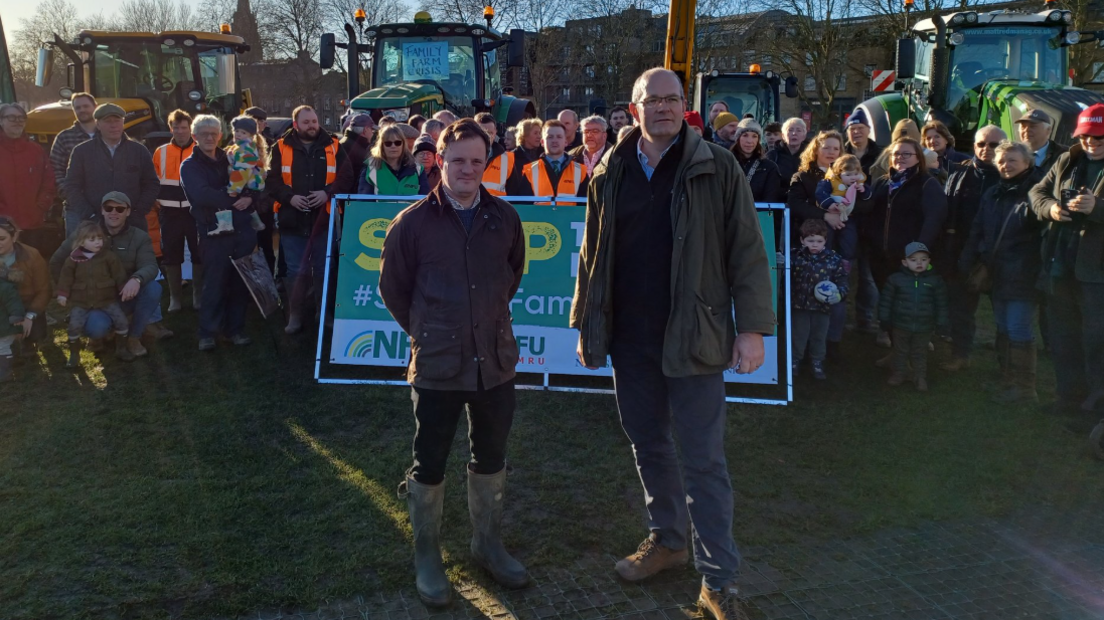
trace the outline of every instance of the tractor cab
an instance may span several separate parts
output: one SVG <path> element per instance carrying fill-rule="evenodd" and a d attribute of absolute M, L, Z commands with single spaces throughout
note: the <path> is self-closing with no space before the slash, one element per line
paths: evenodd
<path fill-rule="evenodd" d="M 748 73 L 721 73 L 715 70 L 708 74 L 702 73 L 697 74 L 694 93 L 694 108 L 707 120 L 710 107 L 718 101 L 726 103 L 729 111 L 741 119 L 750 114 L 763 127 L 780 119 L 780 87 L 784 82 L 778 75 L 771 71 L 762 72 L 759 65 L 752 64 Z M 785 94 L 789 99 L 798 95 L 796 80 L 792 77 L 785 79 Z"/>
<path fill-rule="evenodd" d="M 387 114 L 402 122 L 417 114 L 427 117 L 442 109 L 450 110 L 460 117 L 470 117 L 480 112 L 489 112 L 500 122 L 510 124 L 535 114 L 531 102 L 503 95 L 502 75 L 507 66 L 524 65 L 523 39 L 520 30 L 507 37 L 486 25 L 434 22 L 425 11 L 416 14 L 414 23 L 371 25 L 362 32 L 368 43 L 355 46 L 370 53 L 370 90 L 355 94 L 349 104 L 352 112 L 366 112 L 377 118 Z M 323 35 L 323 68 L 333 65 L 333 47 L 347 45 L 335 43 L 333 35 Z"/>
<path fill-rule="evenodd" d="M 994 123 L 1013 136 L 1016 121 L 1026 108 L 1042 109 L 1058 121 L 1052 129 L 1055 139 L 1066 141 L 1079 110 L 1101 99 L 1099 94 L 1071 86 L 1069 71 L 1069 46 L 1099 39 L 1101 33 L 1072 31 L 1073 14 L 1067 10 L 1049 9 L 1037 13 L 1003 10 L 987 12 L 966 11 L 937 16 L 915 23 L 908 36 L 898 41 L 897 70 L 899 92 L 878 96 L 859 105 L 872 121 L 873 140 L 887 144 L 894 123 L 903 118 L 911 118 L 920 124 L 932 119 L 942 121 L 960 143 L 970 143 L 977 128 Z"/>
<path fill-rule="evenodd" d="M 249 50 L 243 39 L 229 34 L 225 33 L 209 33 L 192 31 L 138 32 L 81 31 L 74 42 L 66 42 L 57 37 L 40 50 L 37 84 L 43 86 L 49 82 L 55 51 L 60 51 L 69 61 L 66 87 L 62 89 L 62 101 L 33 110 L 28 119 L 28 132 L 44 143 L 73 123 L 68 96 L 77 91 L 89 91 L 100 103 L 114 102 L 127 111 L 126 126 L 131 137 L 142 138 L 151 133 L 165 133 L 168 129 L 165 119 L 173 109 L 183 109 L 194 115 L 207 112 L 228 120 L 242 110 L 242 92 L 237 71 L 237 54 Z"/>

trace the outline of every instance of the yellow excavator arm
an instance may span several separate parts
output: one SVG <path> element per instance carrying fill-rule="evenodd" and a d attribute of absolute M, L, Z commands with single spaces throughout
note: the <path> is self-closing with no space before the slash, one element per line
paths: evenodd
<path fill-rule="evenodd" d="M 665 58 L 665 68 L 674 71 L 681 78 L 685 96 L 689 99 L 689 90 L 693 77 L 693 67 L 692 56 L 695 37 L 694 33 L 695 27 L 696 0 L 671 0 L 669 11 Z"/>

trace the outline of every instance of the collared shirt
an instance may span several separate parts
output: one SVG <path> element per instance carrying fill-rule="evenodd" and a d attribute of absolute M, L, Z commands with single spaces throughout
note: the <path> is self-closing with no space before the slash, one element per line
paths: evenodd
<path fill-rule="evenodd" d="M 550 158 L 546 153 L 543 157 L 551 165 L 555 165 L 554 170 L 558 171 L 562 171 L 568 163 L 569 157 L 565 151 L 559 158 L 555 159 Z"/>
<path fill-rule="evenodd" d="M 582 155 L 583 162 L 587 170 L 588 175 L 592 174 L 594 168 L 600 160 L 602 156 L 609 146 L 605 144 L 602 148 L 592 156 L 584 148 Z"/>
<path fill-rule="evenodd" d="M 649 182 L 656 168 L 648 165 L 648 158 L 643 152 L 641 147 L 643 140 L 642 136 L 638 141 L 637 148 L 638 161 L 639 161 Z M 668 147 L 661 152 L 660 159 L 662 159 L 673 146 L 679 142 L 681 135 L 679 135 Z"/>
<path fill-rule="evenodd" d="M 107 147 L 112 157 L 114 157 L 115 152 L 118 147 L 122 142 L 121 140 L 113 146 L 109 144 L 104 141 L 105 146 Z"/>
<path fill-rule="evenodd" d="M 1045 145 L 1035 152 L 1035 161 L 1034 159 L 1035 166 L 1041 166 L 1046 156 L 1047 152 L 1049 148 L 1049 140 Z"/>

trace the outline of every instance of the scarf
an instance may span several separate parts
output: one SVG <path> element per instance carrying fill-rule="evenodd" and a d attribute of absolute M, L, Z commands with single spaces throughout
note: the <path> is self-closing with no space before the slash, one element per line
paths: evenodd
<path fill-rule="evenodd" d="M 77 248 L 73 249 L 69 257 L 72 260 L 77 263 L 85 262 L 91 259 L 95 256 L 95 253 L 85 250 L 82 246 Z"/>
<path fill-rule="evenodd" d="M 890 196 L 894 195 L 901 187 L 914 177 L 919 169 L 919 164 L 914 166 L 900 171 L 892 172 L 888 184 L 889 192 Z"/>

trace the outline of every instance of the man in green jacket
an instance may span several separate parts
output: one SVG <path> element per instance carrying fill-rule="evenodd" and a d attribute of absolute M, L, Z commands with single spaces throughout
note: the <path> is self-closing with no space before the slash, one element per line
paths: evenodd
<path fill-rule="evenodd" d="M 686 531 L 692 522 L 696 567 L 704 577 L 699 603 L 716 620 L 746 617 L 736 596 L 740 557 L 732 536 L 733 495 L 724 453 L 725 413 L 724 371 L 731 368 L 742 374 L 755 372 L 764 361 L 763 335 L 773 333 L 775 323 L 769 265 L 749 186 L 733 155 L 718 146 L 706 142 L 683 124 L 685 101 L 679 78 L 671 71 L 652 68 L 635 81 L 630 109 L 639 125 L 596 165 L 588 193 L 586 225 L 570 325 L 580 330 L 579 357 L 584 367 L 597 368 L 611 356 L 622 426 L 631 441 L 646 496 L 651 533 L 636 552 L 617 563 L 618 574 L 635 582 L 688 561 Z M 672 427 L 678 430 L 684 476 L 680 476 Z"/>
<path fill-rule="evenodd" d="M 162 288 L 156 279 L 159 272 L 151 241 L 147 232 L 128 224 L 127 219 L 131 212 L 131 199 L 123 192 L 110 192 L 101 199 L 101 221 L 107 236 L 108 247 L 120 260 L 129 277 L 120 294 L 123 310 L 131 316 L 128 348 L 133 355 L 140 356 L 147 354 L 139 339 L 147 332 L 155 341 L 171 337 L 173 333 L 161 325 L 161 302 Z M 91 310 L 85 328 L 85 335 L 94 341 L 90 348 L 95 350 L 102 345 L 101 339 L 112 332 L 112 322 L 107 314 L 98 310 Z M 54 279 L 58 279 L 62 265 L 72 250 L 71 236 L 58 249 L 50 259 L 50 266 Z"/>

